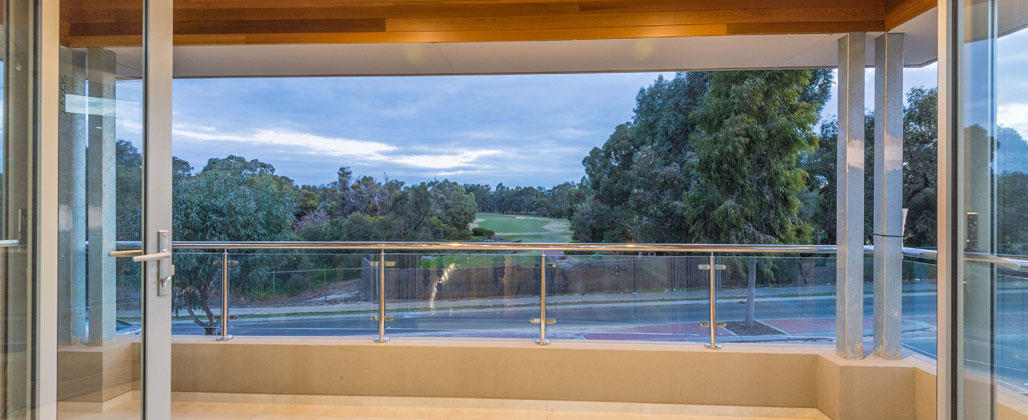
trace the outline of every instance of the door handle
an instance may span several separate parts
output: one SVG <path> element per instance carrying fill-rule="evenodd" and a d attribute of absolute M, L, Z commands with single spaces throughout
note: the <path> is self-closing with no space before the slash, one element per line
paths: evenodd
<path fill-rule="evenodd" d="M 129 250 L 113 251 L 109 252 L 108 256 L 116 258 L 125 258 L 138 256 L 143 255 L 143 250 L 137 250 Z"/>
<path fill-rule="evenodd" d="M 170 259 L 172 255 L 170 251 L 164 250 L 158 253 L 135 255 L 131 257 L 134 262 L 147 262 L 165 260 Z"/>
<path fill-rule="evenodd" d="M 108 254 L 109 257 L 122 258 L 127 258 L 131 257 L 134 262 L 139 262 L 143 263 L 156 262 L 158 265 L 158 296 L 165 296 L 170 293 L 171 279 L 174 275 L 174 265 L 170 263 L 172 258 L 170 232 L 167 230 L 158 230 L 158 243 L 160 251 L 155 253 L 145 254 L 143 250 L 131 250 L 113 251 Z"/>

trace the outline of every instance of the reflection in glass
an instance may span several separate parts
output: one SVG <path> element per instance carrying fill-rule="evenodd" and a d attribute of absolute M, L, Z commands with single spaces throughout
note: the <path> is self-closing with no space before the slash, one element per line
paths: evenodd
<path fill-rule="evenodd" d="M 1028 45 L 1028 16 L 1019 2 L 1002 0 L 974 1 L 963 2 L 965 23 L 960 50 L 960 102 L 957 106 L 961 128 L 957 137 L 957 149 L 961 157 L 957 170 L 957 193 L 964 247 L 958 253 L 962 276 L 956 292 L 963 300 L 958 314 L 961 379 L 961 414 L 968 419 L 996 418 L 1004 399 L 1028 389 L 1027 341 L 1024 336 L 1028 298 L 1023 292 L 1026 275 L 1021 263 L 1028 250 L 1028 206 L 1025 201 L 1028 190 L 1028 144 L 1024 139 L 1028 132 L 1025 122 L 1024 81 L 1025 50 Z"/>
<path fill-rule="evenodd" d="M 80 418 L 89 413 L 117 411 L 124 418 L 141 417 L 140 387 L 141 279 L 139 264 L 128 259 L 110 257 L 110 253 L 118 249 L 118 241 L 140 241 L 142 183 L 140 70 L 142 66 L 140 42 L 123 39 L 112 45 L 110 40 L 62 38 L 59 54 L 60 93 L 58 127 L 58 200 L 60 215 L 58 222 L 58 386 L 58 418 Z M 110 2 L 62 2 L 62 26 L 92 14 L 104 13 Z M 123 27 L 142 33 L 142 23 L 139 19 Z M 123 16 L 133 13 L 132 2 L 119 4 Z M 135 4 L 141 18 L 142 1 Z"/>
<path fill-rule="evenodd" d="M 2 90 L 2 164 L 0 170 L 0 277 L 0 359 L 0 419 L 34 419 L 39 398 L 34 388 L 38 355 L 36 329 L 37 274 L 34 268 L 36 263 L 37 210 L 34 204 L 38 189 L 36 183 L 36 130 L 37 120 L 35 100 L 38 77 L 36 48 L 35 3 L 27 0 L 4 0 L 2 4 L 3 39 L 0 43 L 0 73 L 3 77 Z"/>

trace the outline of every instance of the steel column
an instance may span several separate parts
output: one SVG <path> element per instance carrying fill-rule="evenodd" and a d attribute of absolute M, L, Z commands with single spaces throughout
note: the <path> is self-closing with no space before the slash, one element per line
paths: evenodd
<path fill-rule="evenodd" d="M 864 175 L 864 89 L 865 33 L 849 33 L 839 39 L 838 113 L 837 182 L 837 288 L 836 341 L 838 354 L 847 358 L 863 358 L 863 307 Z"/>
<path fill-rule="evenodd" d="M 874 299 L 873 307 L 874 325 L 874 355 L 888 359 L 899 359 L 902 354 L 901 330 L 902 316 L 902 278 L 903 194 L 903 34 L 886 33 L 875 40 L 875 111 L 874 144 Z"/>

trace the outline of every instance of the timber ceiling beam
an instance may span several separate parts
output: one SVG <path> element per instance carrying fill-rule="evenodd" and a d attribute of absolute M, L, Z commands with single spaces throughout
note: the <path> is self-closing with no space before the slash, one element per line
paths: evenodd
<path fill-rule="evenodd" d="M 417 0 L 395 1 L 349 0 L 174 0 L 175 45 L 450 42 L 529 41 L 741 35 L 878 32 L 890 29 L 934 7 L 934 0 L 583 0 Z M 61 25 L 62 43 L 71 47 L 141 45 L 141 0 L 63 0 L 61 4 Z"/>

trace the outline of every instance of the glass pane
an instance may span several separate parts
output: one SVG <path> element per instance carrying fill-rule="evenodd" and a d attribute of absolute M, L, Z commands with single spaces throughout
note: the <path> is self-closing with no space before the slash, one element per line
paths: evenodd
<path fill-rule="evenodd" d="M 0 107 L 3 111 L 2 140 L 2 164 L 0 174 L 0 271 L 0 374 L 0 419 L 34 419 L 38 399 L 34 387 L 37 358 L 34 303 L 37 297 L 37 280 L 35 270 L 36 209 L 34 205 L 37 188 L 35 182 L 36 160 L 36 137 L 35 88 L 38 78 L 34 41 L 36 37 L 34 1 L 6 0 L 2 2 L 2 32 L 4 36 L 0 42 L 0 73 L 3 77 L 2 89 L 3 97 Z"/>
<path fill-rule="evenodd" d="M 969 419 L 1001 418 L 1012 397 L 1022 399 L 1028 378 L 1025 361 L 1026 348 L 1024 311 L 1028 306 L 1028 298 L 1020 291 L 1025 279 L 1028 208 L 1024 203 L 1028 186 L 1028 146 L 1024 112 L 1028 106 L 1019 90 L 1025 83 L 1023 72 L 1024 52 L 1028 44 L 1028 17 L 1021 2 L 1001 0 L 977 1 L 964 1 L 965 30 L 961 52 L 961 101 L 958 105 L 962 128 L 958 135 L 957 148 L 963 156 L 958 167 L 958 201 L 963 213 L 960 221 L 965 243 L 960 258 L 963 305 L 960 309 L 962 361 L 962 416 Z"/>
<path fill-rule="evenodd" d="M 903 295 L 902 308 L 903 314 L 902 335 L 903 345 L 917 353 L 935 359 L 937 355 L 937 314 L 936 310 L 937 302 L 937 265 L 935 261 L 928 260 L 906 259 L 903 263 Z"/>
<path fill-rule="evenodd" d="M 1028 266 L 1024 263 L 1028 255 L 1028 160 L 1028 126 L 1026 116 L 1028 101 L 1024 95 L 1015 91 L 1028 82 L 1024 72 L 1025 54 L 1028 49 L 1028 12 L 1023 2 L 1012 0 L 998 0 L 996 4 L 997 39 L 995 45 L 995 80 L 996 106 L 993 174 L 994 245 L 990 251 L 1004 259 L 993 268 L 994 329 L 993 333 L 995 383 L 999 387 L 997 419 L 1003 419 L 1005 407 L 1010 406 L 1009 397 L 1016 396 L 1022 414 L 1028 404 L 1028 334 L 1028 317 L 1023 316 L 1028 309 L 1028 296 L 1023 292 L 1028 284 Z"/>
<path fill-rule="evenodd" d="M 698 324 L 709 317 L 709 283 L 707 273 L 698 269 L 698 265 L 707 263 L 708 257 L 676 255 L 665 256 L 629 254 L 623 255 L 577 252 L 554 260 L 556 272 L 552 279 L 548 278 L 547 317 L 556 320 L 549 335 L 555 339 L 695 341 L 706 341 L 709 337 L 709 329 Z"/>
<path fill-rule="evenodd" d="M 178 280 L 173 318 L 173 335 L 222 335 L 223 275 L 229 278 L 229 319 L 227 334 L 234 336 L 363 336 L 371 339 L 378 332 L 370 317 L 377 315 L 377 269 L 369 264 L 378 257 L 367 253 L 312 250 L 288 250 L 240 251 L 179 249 L 175 254 L 176 276 Z M 229 264 L 227 272 L 223 271 L 225 261 Z"/>
<path fill-rule="evenodd" d="M 386 253 L 385 289 L 387 317 L 393 317 L 394 321 L 387 322 L 387 334 L 392 337 L 481 337 L 530 338 L 538 336 L 538 327 L 531 324 L 530 319 L 539 317 L 539 271 L 540 257 L 538 253 L 494 254 L 455 253 L 451 254 L 427 253 L 412 253 L 390 254 Z M 382 257 L 379 253 L 366 263 L 373 269 L 361 274 L 370 283 L 381 275 L 377 267 Z"/>
<path fill-rule="evenodd" d="M 834 255 L 794 256 L 736 256 L 718 259 L 718 264 L 725 266 L 720 272 L 718 296 L 718 321 L 726 323 L 727 336 L 721 341 L 761 342 L 834 343 L 836 328 L 836 268 Z M 871 302 L 870 287 L 866 287 L 868 291 L 865 295 L 865 329 L 870 330 Z"/>
<path fill-rule="evenodd" d="M 58 248 L 58 418 L 74 419 L 101 413 L 104 418 L 139 418 L 141 414 L 140 390 L 141 284 L 140 264 L 128 258 L 116 258 L 109 255 L 114 250 L 140 249 L 142 214 L 142 105 L 141 61 L 142 0 L 119 3 L 118 17 L 125 20 L 119 37 L 64 37 L 60 48 L 59 163 L 58 201 L 60 208 Z M 61 25 L 84 25 L 88 17 L 110 12 L 110 2 L 61 2 Z"/>

